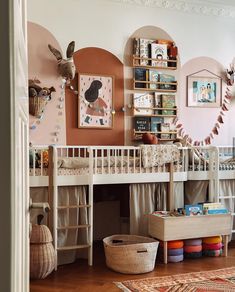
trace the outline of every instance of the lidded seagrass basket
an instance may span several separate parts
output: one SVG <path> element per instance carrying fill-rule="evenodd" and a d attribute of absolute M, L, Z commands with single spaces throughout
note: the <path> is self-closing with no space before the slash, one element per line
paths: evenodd
<path fill-rule="evenodd" d="M 159 242 L 154 239 L 147 237 L 132 235 L 126 235 L 114 235 L 103 239 L 104 248 L 106 260 L 106 265 L 114 271 L 126 274 L 138 274 L 150 272 L 154 269 L 155 265 L 156 256 Z"/>
<path fill-rule="evenodd" d="M 43 217 L 42 215 L 38 215 L 38 224 L 32 224 L 32 228 L 30 240 L 30 279 L 42 279 L 46 277 L 54 270 L 55 266 L 55 251 L 52 242 L 53 241 L 51 233 L 49 229 L 46 225 L 39 225 Z"/>

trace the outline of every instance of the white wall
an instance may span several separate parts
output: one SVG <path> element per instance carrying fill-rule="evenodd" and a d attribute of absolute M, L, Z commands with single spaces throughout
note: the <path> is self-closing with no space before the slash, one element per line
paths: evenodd
<path fill-rule="evenodd" d="M 168 33 L 176 43 L 179 49 L 181 66 L 191 59 L 201 56 L 207 56 L 219 61 L 226 69 L 234 57 L 235 53 L 235 18 L 210 16 L 200 14 L 163 9 L 163 8 L 136 6 L 128 4 L 115 3 L 114 1 L 102 0 L 30 0 L 28 3 L 28 20 L 37 23 L 45 27 L 53 34 L 60 44 L 64 51 L 71 40 L 76 40 L 76 50 L 85 47 L 99 47 L 110 51 L 123 61 L 123 57 L 125 45 L 129 37 L 140 27 L 150 25 L 160 27 Z M 231 144 L 231 133 L 229 137 L 227 135 L 222 140 L 224 144 Z M 229 127 L 235 126 L 235 122 L 232 118 L 228 118 L 230 125 L 223 125 Z M 231 110 L 228 114 L 233 116 L 235 112 Z M 186 98 L 182 92 L 180 98 Z"/>

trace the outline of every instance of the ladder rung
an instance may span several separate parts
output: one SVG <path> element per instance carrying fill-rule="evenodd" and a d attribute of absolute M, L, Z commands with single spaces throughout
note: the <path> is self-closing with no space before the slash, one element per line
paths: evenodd
<path fill-rule="evenodd" d="M 87 228 L 91 226 L 90 224 L 85 224 L 83 225 L 68 226 L 65 226 L 57 227 L 57 230 L 63 230 L 70 229 L 74 229 Z"/>
<path fill-rule="evenodd" d="M 84 245 L 78 245 L 70 246 L 58 247 L 57 250 L 59 251 L 68 250 L 72 250 L 86 248 L 90 247 L 90 245 L 88 244 Z"/>
<path fill-rule="evenodd" d="M 235 197 L 235 196 L 219 196 L 219 199 L 234 199 Z"/>
<path fill-rule="evenodd" d="M 65 205 L 63 206 L 58 206 L 57 209 L 71 209 L 84 208 L 88 208 L 92 206 L 90 205 L 66 205 L 68 206 Z"/>

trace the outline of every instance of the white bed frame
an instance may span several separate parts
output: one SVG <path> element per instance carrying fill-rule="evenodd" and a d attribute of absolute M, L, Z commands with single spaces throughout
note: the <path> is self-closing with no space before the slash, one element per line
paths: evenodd
<path fill-rule="evenodd" d="M 192 180 L 209 180 L 209 200 L 218 201 L 222 198 L 219 195 L 219 179 L 235 179 L 235 170 L 219 170 L 219 158 L 227 153 L 233 153 L 232 147 L 215 147 L 211 146 L 197 147 L 180 147 L 180 161 L 174 164 L 174 173 L 172 174 L 167 166 L 163 165 L 162 169 L 152 168 L 144 169 L 141 164 L 135 166 L 135 157 L 141 159 L 141 154 L 140 147 L 130 146 L 40 146 L 31 148 L 32 152 L 48 150 L 50 159 L 49 168 L 45 170 L 42 160 L 40 170 L 36 169 L 35 164 L 35 157 L 33 160 L 33 166 L 30 171 L 30 187 L 42 187 L 49 186 L 49 201 L 53 206 L 53 222 L 52 226 L 56 253 L 61 250 L 71 250 L 83 248 L 88 248 L 88 264 L 92 266 L 93 218 L 93 189 L 94 185 L 103 184 L 112 184 L 164 182 L 174 182 Z M 65 247 L 57 247 L 57 232 L 59 228 L 57 225 L 59 208 L 88 208 L 88 225 L 67 226 L 63 229 L 88 228 L 89 232 L 89 244 Z M 87 205 L 71 206 L 58 206 L 58 187 L 63 186 L 77 186 L 79 185 L 87 185 L 89 189 L 88 200 Z M 62 175 L 56 166 L 60 157 L 86 157 L 89 161 L 89 166 L 85 173 L 77 175 L 71 174 Z M 193 152 L 199 153 L 207 159 L 197 159 Z M 111 168 L 110 157 L 116 157 L 114 165 Z M 121 158 L 121 165 L 117 167 L 117 157 Z M 129 159 L 133 159 L 134 163 L 132 167 L 129 166 Z M 127 166 L 124 166 L 124 156 L 127 161 Z M 98 158 L 101 165 L 98 170 Z"/>

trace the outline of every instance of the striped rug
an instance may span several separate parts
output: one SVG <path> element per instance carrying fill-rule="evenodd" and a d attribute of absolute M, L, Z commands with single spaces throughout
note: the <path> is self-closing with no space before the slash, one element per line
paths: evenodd
<path fill-rule="evenodd" d="M 126 292 L 176 292 L 174 291 L 181 292 L 218 292 L 235 292 L 235 267 L 231 267 L 223 269 L 189 273 L 160 277 L 155 277 L 143 279 L 119 282 L 114 283 L 122 290 Z"/>

